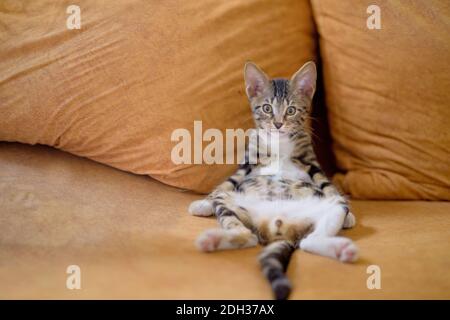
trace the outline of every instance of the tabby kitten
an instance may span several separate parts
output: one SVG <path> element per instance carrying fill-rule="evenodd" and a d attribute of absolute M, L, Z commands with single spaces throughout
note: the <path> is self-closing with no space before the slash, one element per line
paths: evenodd
<path fill-rule="evenodd" d="M 190 213 L 197 216 L 209 216 L 215 214 L 222 228 L 208 230 L 198 237 L 197 244 L 199 249 L 206 252 L 218 250 L 253 247 L 259 244 L 266 245 L 259 258 L 262 269 L 271 284 L 276 299 L 286 299 L 291 291 L 291 285 L 284 273 L 295 248 L 347 262 L 352 262 L 357 259 L 358 249 L 350 239 L 336 236 L 342 228 L 354 227 L 355 219 L 349 208 L 346 200 L 329 181 L 320 168 L 313 149 L 310 135 L 307 130 L 307 122 L 316 85 L 317 72 L 314 62 L 308 62 L 289 79 L 269 79 L 264 72 L 254 64 L 249 62 L 244 69 L 246 91 L 252 110 L 256 128 L 279 138 L 278 151 L 265 144 L 272 154 L 270 158 L 263 159 L 258 151 L 265 139 L 258 141 L 259 145 L 248 145 L 245 161 L 234 174 L 216 188 L 206 199 L 194 201 L 189 208 Z M 249 160 L 255 153 L 258 161 L 254 164 Z M 278 152 L 277 157 L 272 157 L 274 152 Z"/>

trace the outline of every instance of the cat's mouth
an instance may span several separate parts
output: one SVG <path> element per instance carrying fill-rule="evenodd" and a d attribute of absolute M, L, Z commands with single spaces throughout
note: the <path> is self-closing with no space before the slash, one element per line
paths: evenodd
<path fill-rule="evenodd" d="M 272 134 L 287 135 L 289 132 L 286 130 L 274 129 L 270 129 L 270 133 Z"/>

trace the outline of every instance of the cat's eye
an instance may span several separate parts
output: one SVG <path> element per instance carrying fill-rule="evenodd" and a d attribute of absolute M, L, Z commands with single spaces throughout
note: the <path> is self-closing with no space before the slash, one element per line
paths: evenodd
<path fill-rule="evenodd" d="M 291 106 L 287 108 L 286 113 L 286 114 L 290 116 L 294 115 L 297 111 L 297 109 L 295 107 Z"/>
<path fill-rule="evenodd" d="M 264 104 L 262 108 L 265 113 L 271 113 L 272 111 L 272 107 L 268 104 Z"/>

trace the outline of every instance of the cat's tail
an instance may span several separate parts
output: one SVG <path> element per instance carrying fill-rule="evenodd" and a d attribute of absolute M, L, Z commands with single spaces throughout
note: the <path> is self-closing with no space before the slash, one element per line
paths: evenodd
<path fill-rule="evenodd" d="M 264 248 L 259 257 L 259 261 L 264 274 L 269 281 L 276 299 L 279 300 L 283 300 L 287 299 L 291 291 L 291 284 L 285 274 L 288 265 L 292 254 L 295 249 L 294 245 L 291 242 L 284 240 L 275 241 Z"/>

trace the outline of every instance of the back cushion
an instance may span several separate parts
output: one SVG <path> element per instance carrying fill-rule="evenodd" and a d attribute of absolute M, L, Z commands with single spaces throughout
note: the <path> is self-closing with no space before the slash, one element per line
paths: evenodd
<path fill-rule="evenodd" d="M 279 2 L 264 0 L 182 0 L 159 1 L 129 0 L 125 1 L 81 0 L 76 2 L 81 11 L 81 29 L 67 30 L 66 21 L 75 22 L 66 11 L 73 1 L 0 1 L 0 19 L 6 28 L 0 26 L 0 140 L 17 141 L 32 144 L 45 144 L 130 172 L 148 175 L 174 186 L 206 193 L 235 169 L 233 165 L 176 164 L 171 161 L 171 150 L 177 143 L 170 140 L 173 131 L 180 128 L 189 129 L 193 138 L 194 120 L 202 120 L 203 131 L 209 128 L 247 128 L 253 125 L 243 85 L 243 65 L 248 60 L 253 60 L 273 76 L 290 76 L 305 62 L 315 57 L 314 31 L 309 1 L 290 0 Z"/>
<path fill-rule="evenodd" d="M 320 37 L 320 44 L 324 75 L 325 91 L 334 150 L 341 173 L 335 176 L 335 180 L 345 192 L 355 198 L 366 199 L 407 199 L 450 200 L 450 2 L 438 0 L 422 1 L 352 1 L 312 0 L 312 6 Z M 371 27 L 376 22 L 373 9 L 368 6 L 375 3 L 379 6 L 380 12 L 381 29 L 368 29 L 367 18 Z"/>

